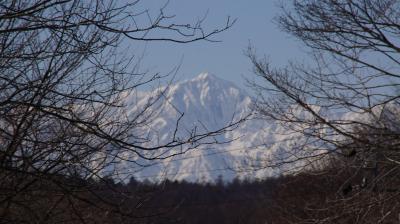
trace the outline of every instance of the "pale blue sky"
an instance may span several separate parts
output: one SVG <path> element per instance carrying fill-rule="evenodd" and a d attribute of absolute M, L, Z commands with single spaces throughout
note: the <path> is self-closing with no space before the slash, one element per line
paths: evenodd
<path fill-rule="evenodd" d="M 224 25 L 227 15 L 237 19 L 235 25 L 230 29 L 214 37 L 223 42 L 213 43 L 202 41 L 183 45 L 179 44 L 163 42 L 154 42 L 146 44 L 145 56 L 141 65 L 142 69 L 148 69 L 152 72 L 166 73 L 182 62 L 177 78 L 179 80 L 191 78 L 202 72 L 208 72 L 224 79 L 231 81 L 244 88 L 242 77 L 251 77 L 251 65 L 244 52 L 250 43 L 256 47 L 259 54 L 267 56 L 274 65 L 284 65 L 289 59 L 302 59 L 304 55 L 299 43 L 287 34 L 279 30 L 273 19 L 279 12 L 275 0 L 171 0 L 166 10 L 167 13 L 176 15 L 176 20 L 185 23 L 193 22 L 208 11 L 208 16 L 204 27 L 211 29 Z M 157 9 L 166 2 L 162 0 L 145 0 L 142 6 L 150 8 L 155 15 Z M 145 48 L 136 42 L 132 49 L 137 51 Z"/>

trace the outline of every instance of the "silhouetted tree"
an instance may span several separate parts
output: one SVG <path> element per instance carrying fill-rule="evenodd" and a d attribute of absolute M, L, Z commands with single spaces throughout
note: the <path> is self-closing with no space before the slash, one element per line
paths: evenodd
<path fill-rule="evenodd" d="M 173 136 L 165 142 L 158 144 L 148 137 L 144 128 L 158 115 L 152 106 L 161 99 L 162 90 L 143 106 L 128 116 L 127 107 L 137 102 L 127 102 L 124 97 L 137 93 L 138 87 L 163 77 L 158 74 L 145 74 L 137 69 L 139 60 L 121 49 L 120 44 L 124 41 L 166 41 L 178 43 L 187 43 L 200 40 L 212 41 L 211 37 L 229 28 L 234 23 L 228 19 L 225 25 L 209 32 L 202 27 L 202 19 L 193 24 L 179 23 L 165 13 L 164 6 L 154 18 L 145 10 L 140 10 L 142 1 L 54 0 L 8 0 L 0 2 L 0 190 L 0 222 L 17 223 L 95 222 L 114 212 L 127 216 L 136 217 L 132 209 L 121 210 L 121 194 L 102 194 L 97 182 L 114 189 L 117 185 L 110 179 L 102 179 L 103 172 L 107 173 L 127 153 L 146 159 L 156 159 L 168 150 L 183 147 L 196 148 L 199 144 L 217 142 L 213 137 L 222 133 L 236 124 L 216 130 L 202 132 L 197 129 L 188 132 L 187 136 Z M 175 133 L 179 126 L 178 119 Z"/>
<path fill-rule="evenodd" d="M 257 56 L 254 49 L 250 48 L 248 54 L 254 66 L 254 73 L 258 76 L 252 84 L 259 95 L 259 101 L 254 105 L 261 117 L 278 121 L 290 130 L 302 134 L 307 141 L 298 150 L 306 161 L 319 161 L 323 158 L 341 158 L 337 163 L 337 169 L 352 170 L 354 175 L 349 175 L 340 189 L 349 196 L 351 179 L 358 179 L 356 186 L 351 186 L 352 196 L 345 200 L 338 200 L 336 206 L 327 206 L 328 213 L 312 218 L 313 222 L 336 223 L 346 223 L 345 219 L 337 218 L 357 214 L 347 219 L 363 223 L 398 222 L 394 214 L 398 214 L 399 208 L 393 204 L 393 196 L 398 199 L 396 194 L 377 192 L 376 182 L 398 183 L 400 124 L 399 77 L 400 2 L 391 0 L 293 0 L 290 5 L 283 6 L 281 15 L 276 20 L 282 29 L 298 39 L 308 48 L 312 61 L 310 65 L 291 63 L 283 68 L 275 68 L 266 60 Z M 370 191 L 362 193 L 354 188 L 367 187 Z M 285 163 L 299 160 L 299 155 L 293 160 L 281 161 Z M 380 210 L 380 216 L 373 212 Z"/>

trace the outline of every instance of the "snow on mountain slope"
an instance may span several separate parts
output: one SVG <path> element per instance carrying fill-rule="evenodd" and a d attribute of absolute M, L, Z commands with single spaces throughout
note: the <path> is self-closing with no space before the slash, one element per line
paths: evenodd
<path fill-rule="evenodd" d="M 142 160 L 133 154 L 126 153 L 123 157 L 142 165 L 124 161 L 120 162 L 117 169 L 120 173 L 121 178 L 127 178 L 132 174 L 138 179 L 148 179 L 157 181 L 163 178 L 192 181 L 215 181 L 220 175 L 225 180 L 231 180 L 236 177 L 253 179 L 276 175 L 280 173 L 279 169 L 263 168 L 271 161 L 277 161 L 290 155 L 292 149 L 303 142 L 297 133 L 288 133 L 286 129 L 276 123 L 263 121 L 253 118 L 241 124 L 238 128 L 217 137 L 218 142 L 228 142 L 224 144 L 205 145 L 189 150 L 181 155 L 161 160 L 149 161 Z M 244 117 L 251 112 L 252 99 L 248 94 L 230 82 L 220 79 L 213 75 L 207 73 L 203 73 L 194 78 L 168 87 L 162 94 L 162 98 L 149 107 L 154 108 L 155 119 L 143 127 L 152 143 L 156 144 L 168 141 L 175 134 L 182 137 L 189 135 L 195 128 L 196 132 L 217 130 L 227 125 L 231 122 Z M 136 112 L 140 108 L 146 107 L 151 98 L 157 96 L 162 89 L 144 94 L 128 96 L 128 100 L 134 105 L 129 112 L 129 116 L 136 116 Z M 187 150 L 187 148 L 179 148 L 164 152 L 164 156 Z M 178 132 L 174 132 L 178 120 L 183 113 L 183 117 L 179 121 Z"/>

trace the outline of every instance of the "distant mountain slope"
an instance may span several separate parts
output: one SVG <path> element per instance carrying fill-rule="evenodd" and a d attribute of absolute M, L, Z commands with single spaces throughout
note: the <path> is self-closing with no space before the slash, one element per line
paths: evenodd
<path fill-rule="evenodd" d="M 227 144 L 209 145 L 204 145 L 195 150 L 190 150 L 183 154 L 162 160 L 150 161 L 144 161 L 130 154 L 124 154 L 126 159 L 133 160 L 142 165 L 142 167 L 134 163 L 123 161 L 116 167 L 123 179 L 132 174 L 138 179 L 160 180 L 165 178 L 192 181 L 215 181 L 220 175 L 225 180 L 231 180 L 237 176 L 243 178 L 259 178 L 279 174 L 281 170 L 268 168 L 263 169 L 274 161 L 291 156 L 290 151 L 297 145 L 301 145 L 303 141 L 297 133 L 290 133 L 277 123 L 258 120 L 254 118 L 245 122 L 238 128 L 221 136 L 216 140 Z M 161 100 L 151 106 L 158 109 L 156 119 L 143 129 L 154 142 L 164 142 L 172 137 L 179 117 L 184 114 L 179 123 L 179 129 L 176 135 L 181 136 L 187 135 L 195 126 L 197 130 L 216 130 L 225 126 L 230 122 L 246 116 L 251 112 L 252 99 L 247 93 L 228 81 L 223 80 L 213 75 L 206 73 L 202 73 L 195 78 L 172 85 L 165 90 L 163 95 L 165 100 Z M 152 92 L 127 97 L 133 103 L 129 116 L 135 116 L 136 108 L 143 108 L 151 97 L 158 94 Z M 170 155 L 183 149 L 176 149 L 177 151 L 169 151 L 164 155 Z"/>

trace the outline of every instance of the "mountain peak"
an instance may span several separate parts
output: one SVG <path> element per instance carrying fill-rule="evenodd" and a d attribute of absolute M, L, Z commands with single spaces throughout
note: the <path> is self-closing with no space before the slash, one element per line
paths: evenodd
<path fill-rule="evenodd" d="M 226 96 L 233 95 L 237 96 L 238 94 L 243 96 L 246 95 L 245 91 L 236 86 L 233 82 L 226 80 L 222 79 L 215 75 L 207 72 L 204 72 L 191 79 L 180 82 L 175 85 L 171 88 L 171 93 L 185 92 L 189 95 L 196 96 L 194 95 L 199 94 L 203 98 L 207 96 L 211 97 L 211 98 L 224 95 Z"/>
<path fill-rule="evenodd" d="M 197 81 L 204 80 L 212 80 L 219 79 L 216 76 L 207 72 L 202 72 L 204 73 L 201 73 L 196 77 L 192 80 L 199 80 Z"/>
<path fill-rule="evenodd" d="M 220 78 L 217 76 L 211 73 L 205 72 L 203 72 L 191 79 L 183 82 L 181 83 L 190 83 L 193 85 L 195 85 L 200 88 L 204 88 L 207 87 L 211 89 L 215 89 L 216 91 L 220 91 L 224 89 L 234 88 L 239 90 L 239 89 L 233 82 Z"/>

